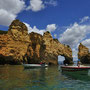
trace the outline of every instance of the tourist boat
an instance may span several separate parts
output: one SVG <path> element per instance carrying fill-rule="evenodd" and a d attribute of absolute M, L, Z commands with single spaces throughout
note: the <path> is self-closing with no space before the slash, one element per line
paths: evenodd
<path fill-rule="evenodd" d="M 79 66 L 63 66 L 65 65 L 61 66 L 62 71 L 78 71 L 89 70 L 90 68 L 90 66 L 79 65 L 81 66 L 77 67 Z"/>
<path fill-rule="evenodd" d="M 23 64 L 24 68 L 43 68 L 48 67 L 48 64 Z"/>
<path fill-rule="evenodd" d="M 60 67 L 59 69 L 61 73 L 71 78 L 81 80 L 86 81 L 90 80 L 90 66 L 86 66 L 80 65 L 80 67 L 76 66 L 63 66 L 65 65 L 61 66 Z"/>

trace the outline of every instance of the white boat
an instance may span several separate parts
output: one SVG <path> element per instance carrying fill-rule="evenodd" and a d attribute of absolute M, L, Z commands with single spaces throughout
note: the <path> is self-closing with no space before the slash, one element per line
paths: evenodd
<path fill-rule="evenodd" d="M 61 66 L 61 69 L 64 71 L 76 71 L 89 70 L 90 68 L 90 66 L 79 65 L 81 66 L 77 67 L 79 66 L 63 66 L 65 65 Z"/>
<path fill-rule="evenodd" d="M 23 64 L 24 68 L 39 68 L 48 67 L 48 64 Z"/>

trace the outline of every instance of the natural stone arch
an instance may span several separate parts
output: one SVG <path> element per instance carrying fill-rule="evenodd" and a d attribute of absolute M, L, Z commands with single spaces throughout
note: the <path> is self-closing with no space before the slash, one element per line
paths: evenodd
<path fill-rule="evenodd" d="M 70 47 L 67 45 L 62 44 L 57 40 L 59 39 L 53 39 L 50 33 L 48 31 L 44 33 L 43 37 L 44 43 L 46 46 L 45 54 L 47 54 L 46 58 L 47 56 L 46 60 L 47 58 L 49 59 L 47 60 L 54 61 L 54 63 L 52 61 L 52 65 L 53 64 L 58 64 L 58 56 L 60 55 L 65 57 L 65 59 L 64 63 L 68 63 L 69 64 L 74 62 L 72 62 L 73 60 L 72 55 L 72 51 Z M 50 55 L 50 56 L 49 57 L 49 55 Z M 51 59 L 52 60 L 50 60 L 50 59 Z"/>
<path fill-rule="evenodd" d="M 60 55 L 58 57 L 58 64 L 63 65 L 65 63 L 63 63 L 65 59 L 65 57 Z"/>
<path fill-rule="evenodd" d="M 47 62 L 45 63 L 50 63 L 56 65 L 58 64 L 58 55 L 61 55 L 65 57 L 65 63 L 69 63 L 68 64 L 72 63 L 73 58 L 72 57 L 72 52 L 71 48 L 67 45 L 64 45 L 60 43 L 57 39 L 53 39 L 51 35 L 48 31 L 44 33 L 44 35 L 43 36 L 39 34 L 33 32 L 29 34 L 28 35 L 28 31 L 26 25 L 18 20 L 14 20 L 9 27 L 9 29 L 8 34 L 2 35 L 0 35 L 1 39 L 0 37 L 0 58 L 4 57 L 3 58 L 5 65 L 6 63 L 11 64 L 9 63 L 13 62 L 13 64 L 18 64 L 19 61 L 19 65 L 20 63 L 21 65 L 24 60 L 26 63 L 40 63 L 40 61 Z M 6 57 L 7 57 L 10 59 L 8 61 Z M 13 58 L 10 58 L 8 57 L 12 57 Z M 2 62 L 1 63 L 2 65 Z"/>
<path fill-rule="evenodd" d="M 30 58 L 31 62 L 29 63 L 36 63 L 34 62 L 39 63 L 41 62 L 39 61 L 42 61 L 46 63 L 57 65 L 58 63 L 58 56 L 60 55 L 65 57 L 65 59 L 64 63 L 68 63 L 69 64 L 73 63 L 72 60 L 73 60 L 72 56 L 72 52 L 71 48 L 67 45 L 64 45 L 60 43 L 57 39 L 53 39 L 50 33 L 48 32 L 49 31 L 45 32 L 43 36 L 39 34 L 35 33 L 33 33 L 29 34 L 30 38 L 34 37 L 33 38 L 32 42 L 33 40 L 35 44 L 35 41 L 37 41 L 36 43 L 33 50 L 32 45 L 31 47 L 30 45 L 29 48 L 32 48 L 31 50 L 28 49 L 29 56 L 28 54 L 29 58 L 31 55 L 30 56 L 31 52 L 33 56 Z M 39 40 L 38 42 L 38 37 L 39 38 L 41 39 Z M 39 49 L 38 46 L 37 46 L 38 44 L 39 45 Z M 36 45 L 37 47 L 37 48 L 36 50 Z"/>

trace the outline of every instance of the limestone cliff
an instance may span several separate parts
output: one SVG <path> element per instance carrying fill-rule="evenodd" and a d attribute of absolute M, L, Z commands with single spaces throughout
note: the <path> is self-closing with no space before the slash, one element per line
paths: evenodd
<path fill-rule="evenodd" d="M 81 43 L 80 44 L 78 48 L 78 57 L 83 64 L 90 64 L 90 56 L 89 49 L 86 47 Z"/>
<path fill-rule="evenodd" d="M 23 62 L 28 63 L 40 63 L 42 61 L 50 64 L 54 64 L 57 65 L 58 63 L 58 55 L 64 56 L 65 57 L 65 61 L 64 62 L 69 64 L 72 63 L 73 63 L 72 60 L 73 59 L 72 56 L 72 52 L 71 48 L 67 45 L 64 45 L 60 43 L 57 39 L 53 39 L 51 35 L 48 31 L 44 33 L 44 35 L 43 36 L 39 34 L 33 32 L 29 34 L 28 35 L 28 31 L 26 25 L 18 20 L 14 20 L 9 27 L 8 34 L 6 34 L 0 35 L 0 64 L 22 64 Z"/>
<path fill-rule="evenodd" d="M 44 33 L 43 38 L 44 43 L 45 47 L 45 51 L 43 52 L 44 54 L 45 55 L 41 57 L 43 57 L 43 60 L 47 61 L 47 58 L 49 63 L 57 64 L 58 62 L 57 63 L 58 59 L 58 55 L 64 56 L 66 61 L 64 61 L 64 63 L 68 63 L 68 64 L 72 63 L 72 51 L 70 47 L 66 45 L 61 44 L 57 39 L 53 39 L 50 33 L 48 31 Z"/>
<path fill-rule="evenodd" d="M 28 47 L 27 52 L 25 58 L 27 58 L 28 63 L 40 63 L 42 59 L 41 57 L 44 51 L 45 47 L 43 44 L 43 36 L 39 34 L 33 32 L 29 34 L 29 39 L 30 37 L 31 42 Z"/>
<path fill-rule="evenodd" d="M 29 39 L 27 27 L 24 25 L 26 24 L 24 24 L 18 20 L 14 20 L 9 27 L 8 34 L 2 35 L 0 35 L 0 64 L 21 64 L 23 62 L 23 58 L 25 55 L 27 51 L 28 46 L 30 42 L 30 39 Z"/>

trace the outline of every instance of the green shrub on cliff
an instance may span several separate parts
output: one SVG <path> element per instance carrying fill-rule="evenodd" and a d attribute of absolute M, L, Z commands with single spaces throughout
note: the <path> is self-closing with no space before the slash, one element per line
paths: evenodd
<path fill-rule="evenodd" d="M 7 34 L 9 32 L 7 31 L 0 30 L 0 34 Z"/>

